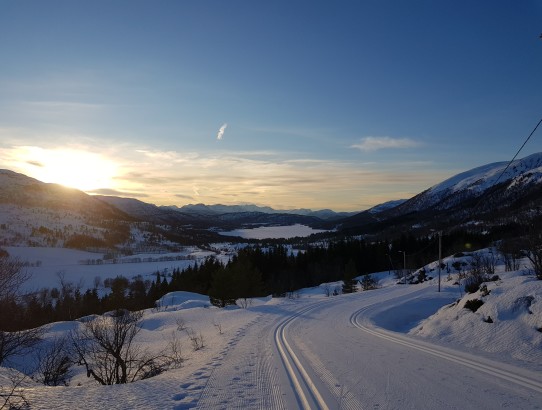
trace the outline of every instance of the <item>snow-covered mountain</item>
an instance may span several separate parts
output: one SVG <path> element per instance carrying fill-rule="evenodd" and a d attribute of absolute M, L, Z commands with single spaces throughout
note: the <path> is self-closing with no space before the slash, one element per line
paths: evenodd
<path fill-rule="evenodd" d="M 386 230 L 405 231 L 415 228 L 432 229 L 442 229 L 448 226 L 482 221 L 489 226 L 509 223 L 514 220 L 532 217 L 532 210 L 542 205 L 542 153 L 538 153 L 510 162 L 500 162 L 484 165 L 456 175 L 424 191 L 410 199 L 391 207 L 376 207 L 371 210 L 360 213 L 343 221 L 343 227 L 360 231 L 377 232 Z"/>
<path fill-rule="evenodd" d="M 100 201 L 80 191 L 55 184 L 47 184 L 21 174 L 6 170 L 0 170 L 0 244 L 7 245 L 54 246 L 74 245 L 79 242 L 87 242 L 89 246 L 100 247 L 106 247 L 111 241 L 116 242 L 122 237 L 126 238 L 128 232 L 121 226 L 120 221 L 132 221 L 130 217 L 116 208 Z"/>
<path fill-rule="evenodd" d="M 51 209 L 62 211 L 70 211 L 78 213 L 90 218 L 109 218 L 126 217 L 118 209 L 105 204 L 78 190 L 65 187 L 61 185 L 42 182 L 19 173 L 7 170 L 0 170 L 0 204 L 14 204 L 26 207 L 35 207 Z"/>
<path fill-rule="evenodd" d="M 398 200 L 387 201 L 387 202 L 374 206 L 367 211 L 372 214 L 377 214 L 382 212 L 396 207 L 402 204 L 408 200 L 406 199 L 400 199 Z"/>
<path fill-rule="evenodd" d="M 507 197 L 513 191 L 526 190 L 542 182 L 542 153 L 536 153 L 525 158 L 516 160 L 508 165 L 508 162 L 499 162 L 486 165 L 461 173 L 442 182 L 417 195 L 408 201 L 399 208 L 402 213 L 417 211 L 422 211 L 429 208 L 434 208 L 442 210 L 451 208 L 468 199 L 477 198 L 499 186 L 502 193 Z"/>

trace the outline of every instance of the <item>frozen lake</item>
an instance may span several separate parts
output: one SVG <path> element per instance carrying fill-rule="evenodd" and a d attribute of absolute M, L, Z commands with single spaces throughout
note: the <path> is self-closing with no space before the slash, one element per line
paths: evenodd
<path fill-rule="evenodd" d="M 295 237 L 306 237 L 312 234 L 324 232 L 328 232 L 325 230 L 314 229 L 305 225 L 295 224 L 296 225 L 282 226 L 268 226 L 246 229 L 240 229 L 231 231 L 219 232 L 221 235 L 230 236 L 236 236 L 248 239 L 287 239 Z"/>

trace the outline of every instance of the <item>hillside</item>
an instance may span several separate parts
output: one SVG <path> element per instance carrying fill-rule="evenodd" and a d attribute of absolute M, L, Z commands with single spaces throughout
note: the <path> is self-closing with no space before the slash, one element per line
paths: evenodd
<path fill-rule="evenodd" d="M 84 246 L 102 248 L 110 247 L 128 240 L 130 231 L 128 224 L 134 221 L 133 218 L 116 208 L 102 202 L 80 191 L 55 184 L 47 184 L 21 174 L 6 170 L 0 170 L 0 236 L 2 245 L 59 246 Z"/>

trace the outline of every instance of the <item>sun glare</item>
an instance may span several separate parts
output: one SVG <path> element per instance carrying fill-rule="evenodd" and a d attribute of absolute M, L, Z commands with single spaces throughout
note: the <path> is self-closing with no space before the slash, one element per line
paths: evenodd
<path fill-rule="evenodd" d="M 34 147 L 27 147 L 25 162 L 31 169 L 30 174 L 41 181 L 55 183 L 85 191 L 90 191 L 102 188 L 113 188 L 113 179 L 117 171 L 116 166 L 112 161 L 105 158 L 101 155 L 81 150 L 69 149 L 45 149 Z"/>

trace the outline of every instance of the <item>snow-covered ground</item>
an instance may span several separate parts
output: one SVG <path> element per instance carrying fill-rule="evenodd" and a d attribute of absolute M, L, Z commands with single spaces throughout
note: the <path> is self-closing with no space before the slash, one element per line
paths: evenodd
<path fill-rule="evenodd" d="M 23 247 L 3 247 L 11 257 L 17 258 L 28 265 L 24 269 L 32 276 L 24 285 L 23 291 L 34 291 L 44 287 L 50 288 L 59 286 L 59 274 L 63 275 L 65 281 L 80 285 L 82 289 L 92 288 L 96 276 L 101 279 L 114 278 L 121 275 L 130 278 L 140 275 L 145 279 L 153 279 L 152 275 L 158 272 L 168 275 L 177 267 L 182 270 L 197 261 L 212 255 L 225 260 L 230 259 L 227 250 L 231 250 L 231 245 L 224 243 L 217 251 L 205 250 L 194 247 L 186 247 L 183 252 L 167 253 L 140 254 L 118 258 L 114 260 L 104 260 L 103 254 L 63 248 Z M 92 265 L 91 261 L 102 261 Z"/>
<path fill-rule="evenodd" d="M 257 409 L 333 408 L 358 409 L 449 409 L 540 408 L 542 403 L 542 283 L 523 271 L 507 272 L 497 265 L 498 280 L 487 284 L 489 293 L 484 296 L 479 292 L 465 295 L 455 283 L 458 274 L 442 275 L 442 292 L 437 292 L 437 278 L 415 285 L 400 285 L 386 272 L 373 275 L 379 279 L 380 289 L 347 295 L 326 297 L 324 286 L 301 290 L 294 298 L 256 298 L 247 309 L 236 308 L 220 309 L 210 306 L 205 296 L 178 291 L 163 297 L 158 308 L 145 311 L 137 341 L 143 347 L 159 350 L 167 347 L 174 334 L 182 343 L 183 364 L 156 377 L 121 386 L 99 386 L 87 378 L 82 368 L 76 367 L 69 387 L 46 387 L 26 379 L 23 392 L 34 409 L 106 408 L 125 409 L 230 409 L 234 408 Z M 59 335 L 82 324 L 76 321 L 49 325 L 47 336 Z M 196 351 L 192 349 L 187 329 L 203 336 L 205 347 Z M 22 370 L 32 369 L 33 357 L 14 360 L 12 365 Z M 477 298 L 486 302 L 475 312 L 464 308 L 465 302 Z M 2 369 L 0 384 L 7 384 L 8 370 Z M 178 330 L 181 322 L 185 330 Z"/>

